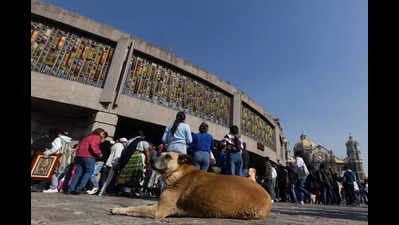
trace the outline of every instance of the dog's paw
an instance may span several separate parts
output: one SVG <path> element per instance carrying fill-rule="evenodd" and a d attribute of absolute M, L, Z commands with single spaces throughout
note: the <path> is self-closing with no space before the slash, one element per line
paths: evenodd
<path fill-rule="evenodd" d="M 110 210 L 111 214 L 114 215 L 119 215 L 126 214 L 126 209 L 122 208 L 114 208 Z"/>

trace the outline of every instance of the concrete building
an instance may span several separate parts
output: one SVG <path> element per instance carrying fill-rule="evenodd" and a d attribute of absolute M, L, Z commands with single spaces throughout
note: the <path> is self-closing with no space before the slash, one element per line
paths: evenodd
<path fill-rule="evenodd" d="M 217 140 L 221 140 L 228 132 L 231 125 L 238 125 L 244 141 L 253 158 L 262 159 L 267 156 L 274 161 L 286 162 L 288 154 L 287 142 L 278 118 L 270 114 L 243 92 L 215 75 L 173 54 L 136 37 L 90 19 L 37 0 L 31 0 L 31 132 L 33 140 L 42 132 L 52 127 L 56 127 L 70 130 L 71 136 L 76 140 L 86 133 L 98 127 L 104 128 L 111 137 L 131 137 L 137 129 L 142 129 L 146 132 L 150 142 L 156 144 L 160 143 L 165 126 L 174 121 L 177 111 L 182 110 L 186 112 L 186 121 L 196 133 L 201 122 L 206 121 L 209 125 L 209 131 Z"/>

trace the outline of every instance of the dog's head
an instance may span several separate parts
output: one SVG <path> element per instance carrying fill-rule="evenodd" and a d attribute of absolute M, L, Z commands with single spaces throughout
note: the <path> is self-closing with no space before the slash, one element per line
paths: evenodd
<path fill-rule="evenodd" d="M 188 155 L 180 154 L 173 152 L 163 152 L 158 158 L 154 159 L 152 165 L 153 169 L 161 173 L 162 174 L 171 173 L 174 171 L 178 170 L 182 165 L 187 164 L 192 164 L 193 162 L 192 158 Z"/>

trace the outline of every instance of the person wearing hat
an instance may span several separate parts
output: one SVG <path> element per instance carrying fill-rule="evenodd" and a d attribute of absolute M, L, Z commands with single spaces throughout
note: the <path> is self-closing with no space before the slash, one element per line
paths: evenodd
<path fill-rule="evenodd" d="M 105 167 L 105 173 L 107 173 L 106 179 L 100 191 L 99 196 L 101 196 L 105 193 L 107 188 L 113 179 L 114 177 L 115 171 L 114 169 L 117 164 L 122 153 L 122 151 L 125 147 L 127 145 L 128 141 L 126 138 L 122 137 L 111 147 L 111 152 L 106 162 Z"/>

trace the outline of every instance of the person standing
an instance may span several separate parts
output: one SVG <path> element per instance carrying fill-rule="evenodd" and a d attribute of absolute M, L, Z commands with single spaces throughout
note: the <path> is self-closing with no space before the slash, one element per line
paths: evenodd
<path fill-rule="evenodd" d="M 103 174 L 107 174 L 106 180 L 101 188 L 99 195 L 100 196 L 101 196 L 106 193 L 108 186 L 113 183 L 115 176 L 114 177 L 115 172 L 115 168 L 118 162 L 123 150 L 127 144 L 128 140 L 125 138 L 120 138 L 119 141 L 112 146 L 110 154 L 105 164 L 104 172 L 106 172 Z"/>
<path fill-rule="evenodd" d="M 305 195 L 310 198 L 310 194 L 304 187 L 305 182 L 307 177 L 309 174 L 309 172 L 304 161 L 302 157 L 302 154 L 298 152 L 296 152 L 295 155 L 296 159 L 295 163 L 295 167 L 298 177 L 298 184 L 296 185 L 297 191 L 297 199 L 301 205 L 304 205 L 304 199 Z"/>
<path fill-rule="evenodd" d="M 230 170 L 230 175 L 232 175 L 243 176 L 242 169 L 243 164 L 242 161 L 242 151 L 243 147 L 241 139 L 238 134 L 239 134 L 239 128 L 235 125 L 234 125 L 230 127 L 230 133 L 225 136 L 223 140 L 223 144 L 226 149 L 227 154 L 227 158 Z"/>
<path fill-rule="evenodd" d="M 355 203 L 355 196 L 354 183 L 356 180 L 356 176 L 352 170 L 346 166 L 344 166 L 343 170 L 347 170 L 344 173 L 343 178 L 344 176 L 343 183 L 343 184 L 347 201 L 347 205 L 351 205 Z"/>
<path fill-rule="evenodd" d="M 276 193 L 276 184 L 277 176 L 277 172 L 274 165 L 271 166 L 272 178 L 271 186 L 272 194 L 272 200 L 273 200 L 272 202 L 276 201 L 277 198 Z"/>
<path fill-rule="evenodd" d="M 273 175 L 271 162 L 269 157 L 265 157 L 264 170 L 264 175 L 263 177 L 264 181 L 263 183 L 264 187 L 266 190 L 270 195 L 272 199 L 272 202 L 274 202 L 274 196 L 273 179 L 272 177 Z"/>
<path fill-rule="evenodd" d="M 55 172 L 52 177 L 51 182 L 49 189 L 45 190 L 42 191 L 45 193 L 54 193 L 58 192 L 58 184 L 63 175 L 64 175 L 66 167 L 68 154 L 67 151 L 69 148 L 69 143 L 70 143 L 72 139 L 71 138 L 67 136 L 69 132 L 65 131 L 58 130 L 57 132 L 57 136 L 53 141 L 50 149 L 47 149 L 42 153 L 47 156 L 59 154 L 62 154 Z"/>
<path fill-rule="evenodd" d="M 243 145 L 242 154 L 243 167 L 242 165 L 243 171 L 243 176 L 248 176 L 249 170 L 249 166 L 250 158 L 249 153 L 246 148 L 246 144 L 244 141 Z"/>
<path fill-rule="evenodd" d="M 144 168 L 148 163 L 150 159 L 150 151 L 151 151 L 149 143 L 145 139 L 144 131 L 140 130 L 138 132 L 138 136 L 129 140 L 125 149 L 124 149 L 116 167 L 119 174 L 118 184 L 123 187 L 122 194 L 130 194 L 131 196 L 139 191 L 139 186 L 140 182 L 144 175 Z"/>
<path fill-rule="evenodd" d="M 206 132 L 208 132 L 208 125 L 204 122 L 200 125 L 199 129 L 200 133 L 195 134 L 192 136 L 193 142 L 190 144 L 190 148 L 194 149 L 193 150 L 193 156 L 194 166 L 199 169 L 205 171 L 207 171 L 209 167 L 210 163 L 210 157 L 212 148 L 213 149 L 214 145 L 214 141 L 213 136 Z"/>
<path fill-rule="evenodd" d="M 100 148 L 101 139 L 105 136 L 105 131 L 101 128 L 97 128 L 86 136 L 82 140 L 79 144 L 77 152 L 74 161 L 74 165 L 76 165 L 76 170 L 69 187 L 68 193 L 75 194 L 80 194 L 85 192 L 83 190 L 90 178 L 93 173 L 95 165 L 96 158 L 102 157 L 102 154 Z"/>
<path fill-rule="evenodd" d="M 182 154 L 187 154 L 187 145 L 191 144 L 193 140 L 192 139 L 191 131 L 189 125 L 185 123 L 185 117 L 186 119 L 185 113 L 180 111 L 176 114 L 176 119 L 173 124 L 169 124 L 166 128 L 162 138 L 162 140 L 166 145 L 167 143 L 167 151 L 170 152 L 174 152 Z"/>
<path fill-rule="evenodd" d="M 257 182 L 256 169 L 254 168 L 249 168 L 248 173 L 248 178 L 254 181 L 255 182 Z"/>

